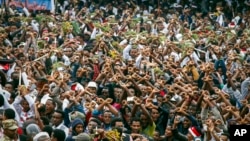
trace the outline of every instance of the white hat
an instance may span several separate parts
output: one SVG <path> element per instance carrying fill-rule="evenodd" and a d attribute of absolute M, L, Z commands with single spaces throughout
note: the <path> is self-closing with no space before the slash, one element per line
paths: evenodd
<path fill-rule="evenodd" d="M 48 133 L 46 132 L 41 132 L 39 133 L 33 137 L 33 141 L 43 140 L 48 139 L 50 139 L 50 137 Z"/>
<path fill-rule="evenodd" d="M 27 44 L 25 42 L 21 42 L 17 47 L 19 48 L 21 46 L 25 46 Z"/>
<path fill-rule="evenodd" d="M 93 87 L 97 89 L 97 85 L 96 82 L 90 81 L 87 86 L 88 87 Z"/>
<path fill-rule="evenodd" d="M 176 34 L 175 36 L 178 41 L 181 41 L 183 36 L 182 34 Z"/>

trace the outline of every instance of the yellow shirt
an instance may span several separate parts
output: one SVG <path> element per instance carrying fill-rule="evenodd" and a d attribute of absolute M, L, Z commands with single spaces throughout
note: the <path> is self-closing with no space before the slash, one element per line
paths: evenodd
<path fill-rule="evenodd" d="M 149 125 L 144 129 L 142 129 L 142 133 L 150 137 L 154 137 L 153 136 L 156 126 L 156 125 L 153 121 L 153 125 Z"/>

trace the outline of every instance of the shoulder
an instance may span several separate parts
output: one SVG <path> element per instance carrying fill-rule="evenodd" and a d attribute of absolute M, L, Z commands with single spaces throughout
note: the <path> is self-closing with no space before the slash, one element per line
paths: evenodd
<path fill-rule="evenodd" d="M 61 125 L 60 128 L 62 130 L 67 130 L 69 128 L 64 125 Z"/>

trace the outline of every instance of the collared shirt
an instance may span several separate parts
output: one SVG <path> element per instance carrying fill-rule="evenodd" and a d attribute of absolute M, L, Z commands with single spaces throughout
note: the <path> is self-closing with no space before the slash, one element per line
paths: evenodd
<path fill-rule="evenodd" d="M 56 127 L 57 126 L 52 126 L 53 129 L 60 129 L 64 131 L 66 136 L 67 137 L 69 133 L 69 131 L 68 127 L 65 126 L 63 121 L 61 124 Z"/>

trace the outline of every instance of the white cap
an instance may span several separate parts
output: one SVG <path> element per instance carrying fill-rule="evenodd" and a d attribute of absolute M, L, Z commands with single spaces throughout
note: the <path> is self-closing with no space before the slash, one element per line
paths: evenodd
<path fill-rule="evenodd" d="M 43 140 L 50 139 L 50 137 L 48 133 L 46 132 L 41 132 L 39 133 L 33 137 L 33 141 Z"/>
<path fill-rule="evenodd" d="M 178 41 L 181 41 L 183 36 L 182 34 L 176 34 L 176 36 L 175 36 Z"/>
<path fill-rule="evenodd" d="M 90 81 L 87 86 L 88 87 L 93 87 L 97 89 L 97 85 L 96 82 Z"/>

